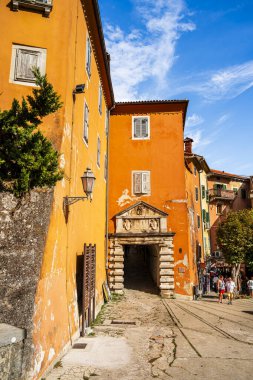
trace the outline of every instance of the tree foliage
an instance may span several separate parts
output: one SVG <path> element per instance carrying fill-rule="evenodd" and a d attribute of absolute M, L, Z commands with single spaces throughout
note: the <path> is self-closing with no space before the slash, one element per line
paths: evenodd
<path fill-rule="evenodd" d="M 62 173 L 58 167 L 58 160 L 59 156 L 52 144 L 42 133 L 38 128 L 42 122 L 42 118 L 56 111 L 62 106 L 59 95 L 55 92 L 51 84 L 47 81 L 47 77 L 41 75 L 37 68 L 34 71 L 38 88 L 34 88 L 31 95 L 28 96 L 20 102 L 14 98 L 10 110 L 0 111 L 0 185 L 2 190 L 7 190 L 12 192 L 17 196 L 21 196 L 34 187 L 54 186 L 58 180 L 62 178 Z"/>
<path fill-rule="evenodd" d="M 226 262 L 233 265 L 243 263 L 245 263 L 252 267 L 253 265 L 253 210 L 244 209 L 239 211 L 233 211 L 229 213 L 227 219 L 220 224 L 217 231 L 217 240 L 218 244 L 222 251 L 224 255 Z"/>

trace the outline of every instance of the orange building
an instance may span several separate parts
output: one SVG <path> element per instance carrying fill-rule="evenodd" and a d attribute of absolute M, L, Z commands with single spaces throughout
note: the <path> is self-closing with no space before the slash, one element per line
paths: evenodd
<path fill-rule="evenodd" d="M 225 219 L 229 211 L 234 210 L 241 210 L 250 207 L 250 201 L 249 197 L 250 187 L 250 178 L 217 170 L 211 169 L 211 171 L 208 175 L 208 180 L 210 212 L 210 219 L 211 227 L 210 232 L 211 236 L 211 254 L 215 257 L 220 257 L 221 253 L 217 244 L 216 237 L 216 231 L 220 222 Z"/>
<path fill-rule="evenodd" d="M 45 370 L 80 332 L 81 314 L 81 294 L 77 292 L 78 284 L 81 289 L 84 281 L 82 274 L 83 264 L 79 265 L 83 258 L 84 244 L 96 245 L 96 259 L 95 272 L 96 280 L 94 293 L 95 301 L 93 308 L 94 314 L 98 311 L 103 302 L 102 285 L 106 278 L 105 264 L 106 202 L 107 132 L 109 111 L 114 102 L 109 70 L 109 62 L 105 47 L 97 1 L 88 0 L 84 1 L 78 0 L 48 1 L 3 0 L 0 4 L 1 43 L 0 106 L 2 110 L 9 108 L 14 97 L 19 100 L 31 92 L 35 85 L 32 67 L 37 66 L 42 74 L 46 73 L 55 90 L 61 95 L 63 106 L 56 114 L 46 118 L 42 126 L 43 130 L 60 154 L 60 165 L 64 172 L 64 178 L 54 187 L 53 204 L 44 206 L 50 208 L 47 233 L 44 249 L 43 259 L 36 289 L 31 290 L 36 294 L 34 304 L 21 306 L 16 312 L 26 312 L 28 308 L 33 311 L 32 321 L 27 319 L 27 325 L 18 327 L 26 328 L 28 336 L 26 350 L 30 352 L 26 365 L 24 378 L 39 378 Z M 69 216 L 63 213 L 63 197 L 85 196 L 80 178 L 88 166 L 96 177 L 92 203 L 87 201 L 69 206 Z M 68 198 L 68 202 L 75 200 Z"/>
<path fill-rule="evenodd" d="M 193 267 L 197 272 L 196 276 L 198 284 L 202 276 L 207 254 L 207 246 L 209 242 L 209 208 L 206 200 L 207 194 L 207 190 L 205 181 L 206 175 L 210 170 L 204 158 L 192 152 L 192 144 L 193 140 L 189 138 L 184 139 L 185 147 L 186 177 L 186 187 L 188 203 L 188 208 L 190 231 L 191 250 L 193 253 Z"/>
<path fill-rule="evenodd" d="M 201 216 L 200 205 L 187 190 L 191 186 L 198 186 L 198 177 L 194 178 L 194 184 L 190 183 L 185 171 L 183 133 L 188 101 L 148 101 L 142 102 L 117 103 L 111 113 L 110 134 L 109 165 L 109 251 L 108 274 L 110 288 L 114 291 L 121 293 L 127 281 L 128 265 L 142 254 L 147 263 L 154 281 L 162 296 L 167 297 L 174 295 L 192 297 L 192 286 L 197 283 L 196 262 L 196 247 L 191 238 L 191 223 L 189 219 L 189 203 L 192 202 L 198 209 L 197 213 Z M 197 231 L 196 240 L 201 240 L 201 231 Z"/>

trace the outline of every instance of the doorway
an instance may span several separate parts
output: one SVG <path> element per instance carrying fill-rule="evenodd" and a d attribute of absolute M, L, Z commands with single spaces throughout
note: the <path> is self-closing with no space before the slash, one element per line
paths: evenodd
<path fill-rule="evenodd" d="M 159 294 L 159 250 L 157 246 L 153 245 L 124 245 L 124 288 L 132 289 L 154 294 Z"/>

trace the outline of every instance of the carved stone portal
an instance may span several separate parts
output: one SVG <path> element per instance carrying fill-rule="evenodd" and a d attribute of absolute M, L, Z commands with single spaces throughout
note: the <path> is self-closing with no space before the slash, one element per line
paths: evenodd
<path fill-rule="evenodd" d="M 124 245 L 155 245 L 158 249 L 159 253 L 158 257 L 159 273 L 157 286 L 158 286 L 163 297 L 171 297 L 174 292 L 174 263 L 173 240 L 174 233 L 167 231 L 167 214 L 160 210 L 144 202 L 139 202 L 116 215 L 116 233 L 109 235 L 109 255 L 108 274 L 109 286 L 111 290 L 117 293 L 122 293 L 124 288 Z"/>

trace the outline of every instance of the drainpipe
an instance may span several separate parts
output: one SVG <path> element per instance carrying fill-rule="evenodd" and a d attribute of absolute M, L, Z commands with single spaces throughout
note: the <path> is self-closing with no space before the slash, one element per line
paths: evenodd
<path fill-rule="evenodd" d="M 113 105 L 108 111 L 108 122 L 107 141 L 107 164 L 106 171 L 107 175 L 106 182 L 106 237 L 105 242 L 106 246 L 105 248 L 106 256 L 105 258 L 106 260 L 105 264 L 106 270 L 107 272 L 108 266 L 108 227 L 109 229 L 108 217 L 109 211 L 108 213 L 109 205 L 109 149 L 110 143 L 109 139 L 110 133 L 110 113 L 115 107 L 115 105 Z"/>

